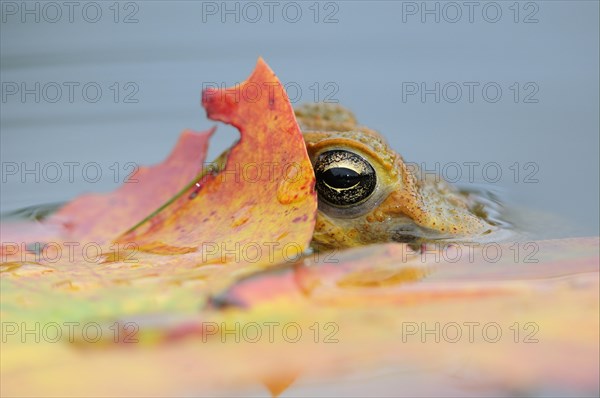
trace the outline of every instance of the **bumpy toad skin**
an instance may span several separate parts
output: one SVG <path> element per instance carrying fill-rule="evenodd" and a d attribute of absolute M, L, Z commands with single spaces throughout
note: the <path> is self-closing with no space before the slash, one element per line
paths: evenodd
<path fill-rule="evenodd" d="M 385 241 L 420 242 L 440 239 L 455 240 L 491 233 L 495 228 L 477 214 L 479 206 L 473 198 L 459 191 L 441 179 L 428 174 L 424 177 L 414 166 L 410 168 L 404 163 L 403 158 L 389 147 L 381 135 L 374 131 L 359 125 L 351 112 L 341 106 L 330 104 L 307 104 L 295 109 L 297 119 L 304 136 L 309 156 L 314 167 L 320 154 L 333 150 L 349 151 L 360 156 L 370 164 L 375 172 L 377 182 L 374 191 L 367 200 L 354 206 L 344 207 L 333 206 L 319 196 L 318 214 L 313 239 L 313 248 L 344 248 Z"/>

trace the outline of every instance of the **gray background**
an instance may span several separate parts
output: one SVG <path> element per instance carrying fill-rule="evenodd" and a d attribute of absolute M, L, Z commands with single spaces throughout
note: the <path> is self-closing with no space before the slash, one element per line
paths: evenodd
<path fill-rule="evenodd" d="M 382 1 L 276 2 L 272 16 L 262 0 L 250 6 L 228 1 L 227 8 L 240 11 L 222 15 L 223 2 L 161 1 L 119 2 L 116 16 L 114 2 L 77 2 L 70 22 L 69 9 L 59 3 L 62 15 L 57 17 L 56 7 L 39 1 L 39 13 L 21 15 L 22 2 L 3 2 L 0 39 L 2 95 L 1 126 L 2 187 L 0 201 L 2 211 L 69 199 L 80 193 L 115 189 L 115 169 L 120 170 L 117 180 L 122 182 L 129 170 L 127 163 L 150 164 L 164 159 L 184 128 L 203 130 L 213 125 L 200 106 L 200 91 L 205 84 L 232 85 L 247 78 L 259 56 L 263 56 L 287 87 L 295 103 L 334 99 L 354 110 L 361 122 L 382 132 L 405 159 L 435 170 L 437 162 L 453 180 L 457 164 L 461 166 L 461 183 L 469 185 L 467 162 L 477 162 L 474 183 L 497 192 L 510 207 L 519 210 L 519 218 L 543 237 L 598 235 L 599 199 L 598 1 L 476 2 L 471 19 L 464 3 L 426 2 L 428 9 L 439 8 L 439 15 L 421 13 L 424 3 Z M 209 152 L 213 158 L 237 137 L 235 129 L 220 125 Z M 440 83 L 440 101 L 435 103 L 434 95 L 407 97 L 405 87 L 424 83 L 430 88 Z M 63 84 L 61 99 L 53 103 L 54 91 L 41 89 L 48 83 L 77 82 L 72 103 Z M 40 82 L 40 100 L 37 104 L 33 95 L 9 94 L 6 90 L 24 82 L 29 88 Z M 91 81 L 103 89 L 97 103 L 84 99 L 81 86 Z M 65 166 L 57 182 L 50 163 L 79 162 L 71 182 Z M 103 176 L 95 183 L 93 169 L 84 178 L 83 166 L 92 162 L 98 163 Z M 493 103 L 494 91 L 481 92 L 487 82 L 502 88 L 502 95 Z M 470 103 L 464 81 L 479 84 Z M 33 168 L 39 162 L 39 176 L 23 174 L 23 167 Z M 124 96 L 136 89 L 135 103 L 126 103 Z M 454 103 L 456 85 L 462 86 L 462 97 Z M 20 170 L 10 175 L 6 168 L 16 164 Z M 119 100 L 114 99 L 115 83 L 119 83 Z M 519 82 L 519 99 L 515 101 L 515 82 Z M 493 183 L 498 166 L 503 176 Z M 492 162 L 492 168 L 484 175 L 483 166 Z M 515 176 L 515 161 L 521 173 Z M 457 19 L 457 4 L 462 14 Z"/>

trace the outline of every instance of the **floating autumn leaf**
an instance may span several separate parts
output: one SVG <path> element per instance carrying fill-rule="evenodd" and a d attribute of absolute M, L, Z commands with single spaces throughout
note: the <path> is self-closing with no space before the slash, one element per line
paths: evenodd
<path fill-rule="evenodd" d="M 312 236 L 316 211 L 316 194 L 314 190 L 314 175 L 291 105 L 283 87 L 266 63 L 259 58 L 254 74 L 237 89 L 207 90 L 203 93 L 203 103 L 210 118 L 233 124 L 241 131 L 240 142 L 218 160 L 225 164 L 220 174 L 207 172 L 208 168 L 202 167 L 210 132 L 198 135 L 185 133 L 171 156 L 162 164 L 149 169 L 141 169 L 131 176 L 132 182 L 107 195 L 86 195 L 68 204 L 49 219 L 49 226 L 64 226 L 63 234 L 55 239 L 62 242 L 68 238 L 83 242 L 93 242 L 106 251 L 110 241 L 141 220 L 145 220 L 120 237 L 116 247 L 123 251 L 140 250 L 147 253 L 179 255 L 189 253 L 194 256 L 168 258 L 171 263 L 221 263 L 276 264 L 296 256 L 307 248 Z M 21 245 L 11 241 L 3 256 L 4 262 L 19 259 Z M 143 260 L 165 262 L 147 255 Z M 112 260 L 123 254 L 112 254 Z M 237 94 L 231 95 L 231 90 L 238 90 Z"/>
<path fill-rule="evenodd" d="M 218 175 L 210 174 L 198 182 L 199 189 L 192 187 L 150 219 L 119 238 L 119 242 L 135 242 L 142 251 L 161 254 L 196 253 L 202 255 L 202 262 L 241 262 L 273 265 L 294 257 L 306 249 L 312 237 L 316 212 L 315 178 L 293 110 L 283 86 L 263 60 L 259 59 L 253 74 L 238 87 L 226 89 L 206 89 L 202 101 L 209 118 L 232 124 L 239 129 L 242 138 L 228 153 L 223 170 Z"/>

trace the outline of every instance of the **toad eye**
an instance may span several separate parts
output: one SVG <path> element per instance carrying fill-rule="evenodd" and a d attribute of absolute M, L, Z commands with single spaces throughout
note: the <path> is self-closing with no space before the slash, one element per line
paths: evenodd
<path fill-rule="evenodd" d="M 371 165 L 363 158 L 355 153 L 343 150 L 330 150 L 319 155 L 315 163 L 316 187 L 320 199 L 336 207 L 343 207 L 355 205 L 360 203 L 367 199 L 374 192 L 376 185 L 376 176 L 375 171 Z"/>

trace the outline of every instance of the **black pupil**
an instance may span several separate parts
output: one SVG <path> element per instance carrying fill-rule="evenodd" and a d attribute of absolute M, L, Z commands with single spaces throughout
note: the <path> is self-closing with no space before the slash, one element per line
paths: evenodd
<path fill-rule="evenodd" d="M 320 154 L 315 163 L 314 167 L 316 178 L 316 189 L 318 193 L 320 201 L 336 207 L 347 207 L 359 204 L 368 198 L 375 190 L 377 184 L 377 180 L 375 171 L 369 162 L 353 152 L 341 150 L 332 150 Z"/>
<path fill-rule="evenodd" d="M 331 168 L 322 173 L 320 177 L 325 183 L 331 187 L 336 188 L 349 188 L 354 186 L 360 181 L 362 176 L 355 171 L 347 168 L 340 167 L 338 168 Z"/>

